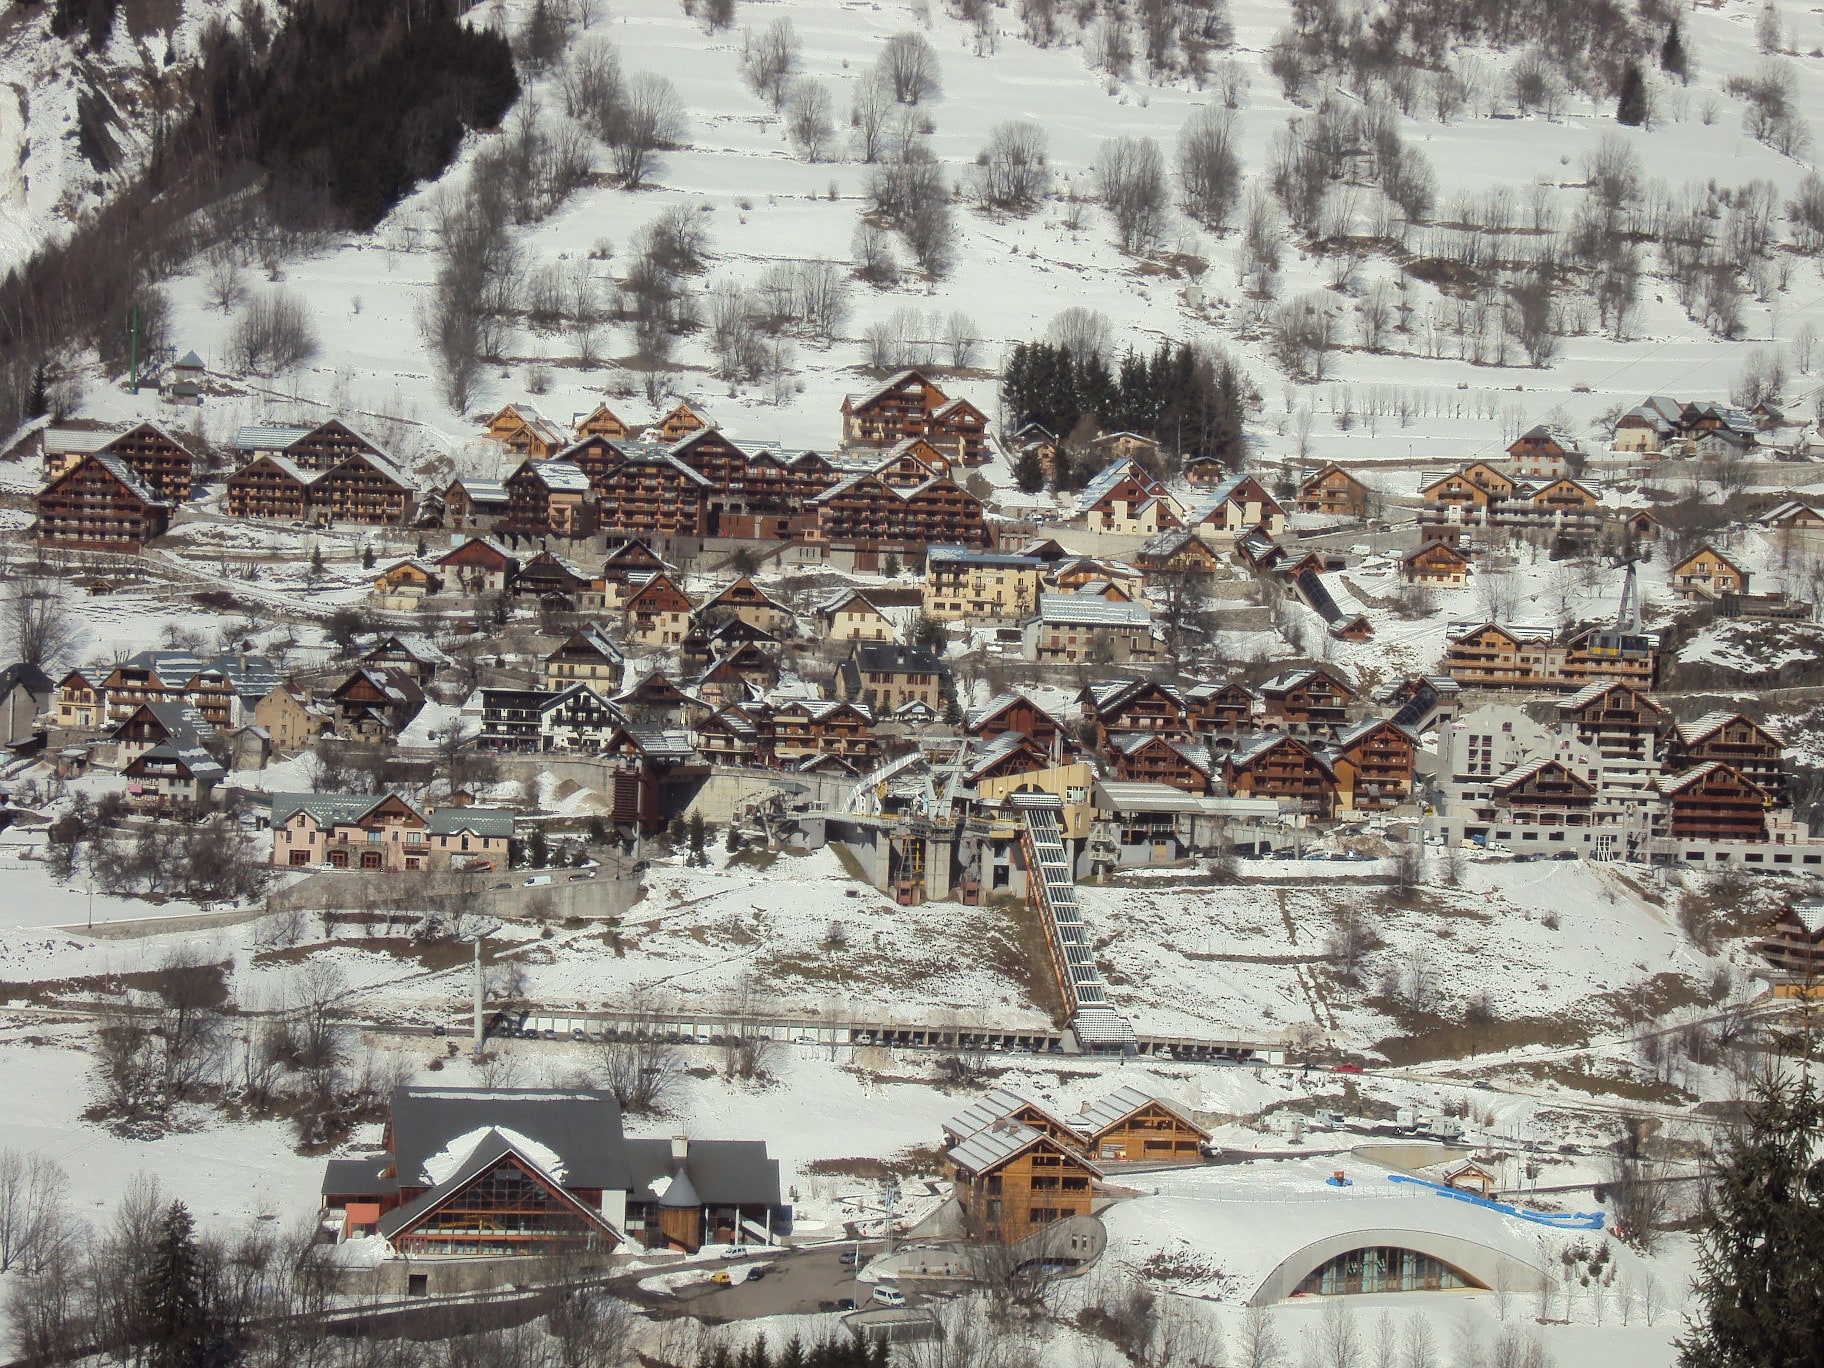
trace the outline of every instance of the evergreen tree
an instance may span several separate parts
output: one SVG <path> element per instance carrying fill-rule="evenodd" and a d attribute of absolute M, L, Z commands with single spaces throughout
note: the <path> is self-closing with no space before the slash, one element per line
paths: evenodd
<path fill-rule="evenodd" d="M 1678 23 L 1675 17 L 1669 28 L 1660 53 L 1660 65 L 1663 70 L 1683 81 L 1688 78 L 1688 60 Z"/>
<path fill-rule="evenodd" d="M 34 371 L 25 411 L 25 417 L 32 418 L 42 416 L 49 412 L 50 407 L 46 367 L 42 360 L 36 367 Z"/>
<path fill-rule="evenodd" d="M 902 566 L 900 558 L 896 552 L 888 552 L 883 563 L 882 573 L 888 578 L 898 578 L 902 572 Z"/>
<path fill-rule="evenodd" d="M 1045 482 L 1044 466 L 1036 450 L 1030 444 L 1020 452 L 1013 465 L 1013 477 L 1020 491 L 1030 494 L 1043 490 Z"/>
<path fill-rule="evenodd" d="M 1622 125 L 1639 126 L 1645 123 L 1648 116 L 1648 102 L 1645 82 L 1638 63 L 1630 61 L 1624 70 L 1616 117 Z"/>
<path fill-rule="evenodd" d="M 528 836 L 526 845 L 528 863 L 537 868 L 545 868 L 549 860 L 548 838 L 542 826 L 533 826 Z"/>
<path fill-rule="evenodd" d="M 691 864 L 701 864 L 705 862 L 706 825 L 700 811 L 692 811 L 688 817 L 687 827 Z"/>
<path fill-rule="evenodd" d="M 154 1368 L 188 1368 L 200 1360 L 211 1335 L 203 1295 L 203 1271 L 195 1242 L 192 1218 L 183 1203 L 175 1200 L 165 1213 L 150 1263 L 141 1271 L 142 1287 L 141 1301 L 146 1315 L 147 1362 Z"/>
<path fill-rule="evenodd" d="M 1698 1276 L 1694 1281 L 1699 1307 L 1688 1334 L 1678 1341 L 1680 1368 L 1796 1368 L 1824 1361 L 1824 1119 L 1816 1087 L 1808 1075 L 1800 1079 L 1768 1077 L 1756 1086 L 1746 1106 L 1742 1129 L 1724 1139 L 1707 1201 L 1707 1226 L 1700 1238 Z"/>

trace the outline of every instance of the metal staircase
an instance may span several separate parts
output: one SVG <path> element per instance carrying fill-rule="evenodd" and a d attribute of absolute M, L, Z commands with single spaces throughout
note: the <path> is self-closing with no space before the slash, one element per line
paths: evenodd
<path fill-rule="evenodd" d="M 1055 974 L 1071 1017 L 1071 1026 L 1084 1050 L 1124 1050 L 1136 1043 L 1131 1024 L 1111 1007 L 1093 952 L 1093 946 L 1076 897 L 1074 875 L 1059 823 L 1062 807 L 1056 795 L 1040 793 L 1012 794 L 1012 801 L 1024 818 L 1023 842 L 1028 862 L 1029 895 L 1043 918 Z"/>

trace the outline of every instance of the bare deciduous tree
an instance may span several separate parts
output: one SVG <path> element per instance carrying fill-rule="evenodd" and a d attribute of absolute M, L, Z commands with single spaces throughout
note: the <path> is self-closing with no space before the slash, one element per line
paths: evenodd
<path fill-rule="evenodd" d="M 1233 118 L 1226 106 L 1208 105 L 1194 113 L 1180 132 L 1177 149 L 1177 168 L 1185 213 L 1218 232 L 1225 227 L 1239 200 L 1242 177 L 1240 160 L 1234 147 Z"/>
<path fill-rule="evenodd" d="M 626 189 L 638 189 L 653 170 L 657 153 L 681 146 L 690 134 L 684 104 L 670 79 L 653 73 L 638 73 L 630 79 L 601 136 L 609 147 L 615 169 Z"/>
<path fill-rule="evenodd" d="M 828 91 L 822 84 L 806 77 L 792 83 L 786 101 L 786 124 L 789 135 L 800 152 L 809 162 L 825 161 L 836 132 L 833 114 L 833 104 Z"/>
<path fill-rule="evenodd" d="M 744 30 L 740 63 L 743 78 L 752 89 L 776 109 L 784 105 L 793 76 L 801 64 L 801 48 L 790 17 L 778 16 L 762 31 Z"/>
<path fill-rule="evenodd" d="M 3 615 L 7 640 L 15 660 L 42 668 L 63 662 L 81 638 L 81 629 L 61 583 L 51 579 L 17 578 L 7 587 Z"/>
<path fill-rule="evenodd" d="M 1126 137 L 1104 141 L 1096 156 L 1095 172 L 1099 197 L 1114 219 L 1121 248 L 1129 252 L 1141 252 L 1155 245 L 1163 234 L 1168 201 L 1167 184 L 1163 158 L 1154 139 Z"/>
<path fill-rule="evenodd" d="M 976 156 L 971 183 L 976 200 L 982 205 L 1017 213 L 1030 212 L 1049 191 L 1051 182 L 1047 135 L 1039 125 L 1026 121 L 1007 121 L 992 129 L 988 143 Z"/>
<path fill-rule="evenodd" d="M 916 105 L 939 94 L 941 90 L 941 74 L 937 54 L 925 37 L 913 30 L 894 34 L 884 45 L 875 65 L 876 76 L 899 104 Z"/>
<path fill-rule="evenodd" d="M 308 363 L 318 352 L 318 337 L 303 299 L 283 291 L 274 290 L 250 300 L 237 317 L 229 334 L 228 347 L 233 361 L 241 370 L 268 375 L 278 375 Z"/>
<path fill-rule="evenodd" d="M 875 163 L 883 153 L 887 126 L 894 104 L 891 93 L 878 79 L 864 78 L 858 84 L 851 101 L 849 121 L 855 137 L 856 155 L 865 163 Z"/>

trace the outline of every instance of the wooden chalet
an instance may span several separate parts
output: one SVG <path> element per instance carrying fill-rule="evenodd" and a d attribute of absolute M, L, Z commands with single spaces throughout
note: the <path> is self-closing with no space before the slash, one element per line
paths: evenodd
<path fill-rule="evenodd" d="M 1662 776 L 1655 784 L 1666 805 L 1665 834 L 1676 840 L 1698 840 L 1764 842 L 1768 839 L 1767 815 L 1774 802 L 1773 796 L 1728 764 L 1712 760 L 1679 774 Z"/>
<path fill-rule="evenodd" d="M 1474 1195 L 1485 1200 L 1493 1200 L 1498 1187 L 1498 1179 L 1490 1169 L 1472 1160 L 1464 1160 L 1448 1166 L 1439 1176 L 1439 1180 L 1447 1187 Z"/>
<path fill-rule="evenodd" d="M 459 478 L 450 482 L 444 489 L 442 503 L 444 525 L 455 532 L 469 529 L 490 530 L 504 520 L 508 512 L 510 500 L 504 484 L 500 481 Z"/>
<path fill-rule="evenodd" d="M 662 572 L 653 575 L 627 595 L 621 606 L 624 628 L 629 639 L 654 647 L 677 645 L 683 641 L 695 610 L 691 601 L 668 575 Z"/>
<path fill-rule="evenodd" d="M 1414 773 L 1418 744 L 1415 736 L 1387 719 L 1368 719 L 1340 735 L 1327 756 L 1337 784 L 1338 807 L 1343 810 L 1366 811 L 1392 808 L 1413 799 Z"/>
<path fill-rule="evenodd" d="M 158 808 L 195 807 L 205 804 L 226 775 L 225 767 L 199 741 L 189 744 L 163 742 L 141 751 L 121 767 L 120 774 L 126 782 L 129 803 L 139 807 L 153 806 Z"/>
<path fill-rule="evenodd" d="M 40 545 L 82 550 L 135 552 L 168 530 L 171 508 L 121 457 L 92 452 L 44 487 L 35 497 L 34 537 Z"/>
<path fill-rule="evenodd" d="M 511 538 L 540 538 L 548 536 L 575 539 L 590 536 L 595 532 L 595 507 L 590 501 L 590 479 L 578 465 L 568 461 L 527 459 L 507 478 L 508 510 L 498 529 Z"/>
<path fill-rule="evenodd" d="M 1523 479 L 1553 479 L 1571 473 L 1570 466 L 1573 453 L 1578 451 L 1571 437 L 1545 425 L 1535 425 L 1515 439 L 1506 449 L 1515 469 L 1515 474 Z"/>
<path fill-rule="evenodd" d="M 509 404 L 487 419 L 486 435 L 518 454 L 532 460 L 548 459 L 565 445 L 563 435 L 550 421 L 532 409 Z"/>
<path fill-rule="evenodd" d="M 1567 476 L 1561 476 L 1538 487 L 1529 494 L 1527 501 L 1536 510 L 1555 514 L 1576 515 L 1590 514 L 1600 506 L 1600 496 L 1586 486 Z"/>
<path fill-rule="evenodd" d="M 544 661 L 545 686 L 552 690 L 561 690 L 574 683 L 583 682 L 613 690 L 619 687 L 625 657 L 598 627 L 586 626 L 574 630 Z"/>
<path fill-rule="evenodd" d="M 423 708 L 425 698 L 417 680 L 407 671 L 395 666 L 361 665 L 333 691 L 332 701 L 337 712 L 336 732 L 344 739 L 374 741 L 394 739 Z"/>
<path fill-rule="evenodd" d="M 377 573 L 371 582 L 373 595 L 383 609 L 394 611 L 408 611 L 420 605 L 424 599 L 443 592 L 443 578 L 437 567 L 414 558 L 408 558 L 396 562 Z"/>
<path fill-rule="evenodd" d="M 1203 743 L 1134 731 L 1111 738 L 1107 752 L 1115 780 L 1164 784 L 1181 791 L 1201 796 L 1210 792 L 1213 767 L 1208 748 Z"/>
<path fill-rule="evenodd" d="M 1061 722 L 1022 693 L 1001 694 L 966 719 L 964 729 L 967 734 L 979 740 L 986 741 L 1010 732 L 1018 732 L 1029 739 L 1044 752 L 1050 753 L 1055 745 L 1074 753 L 1074 740 Z"/>
<path fill-rule="evenodd" d="M 1787 797 L 1783 739 L 1779 734 L 1739 713 L 1718 710 L 1691 723 L 1674 726 L 1666 735 L 1665 765 L 1672 773 L 1711 762 L 1723 762 L 1770 796 L 1777 805 L 1783 806 Z"/>
<path fill-rule="evenodd" d="M 764 705 L 744 701 L 725 704 L 698 724 L 692 735 L 698 753 L 712 765 L 749 767 L 770 764 L 772 759 L 770 711 Z"/>
<path fill-rule="evenodd" d="M 96 670 L 75 669 L 69 672 L 56 684 L 53 695 L 53 710 L 58 728 L 74 731 L 91 731 L 100 729 L 106 720 L 104 674 Z"/>
<path fill-rule="evenodd" d="M 1197 454 L 1186 457 L 1182 465 L 1181 474 L 1185 481 L 1194 488 L 1210 488 L 1221 484 L 1229 475 L 1229 470 L 1219 458 L 1205 454 Z"/>
<path fill-rule="evenodd" d="M 1790 901 L 1775 918 L 1756 948 L 1777 972 L 1795 979 L 1813 981 L 1824 978 L 1824 900 L 1809 898 Z"/>
<path fill-rule="evenodd" d="M 804 762 L 817 757 L 830 757 L 844 761 L 853 773 L 870 769 L 880 755 L 880 743 L 874 732 L 874 712 L 864 705 L 840 700 L 794 700 L 775 705 L 770 719 L 773 755 L 782 763 Z"/>
<path fill-rule="evenodd" d="M 124 716 L 108 731 L 107 739 L 115 745 L 115 760 L 118 765 L 125 765 L 142 753 L 162 744 L 184 753 L 200 748 L 214 729 L 198 708 L 186 700 L 171 699 L 138 703 L 125 710 Z"/>
<path fill-rule="evenodd" d="M 1213 681 L 1188 684 L 1181 690 L 1189 708 L 1193 728 L 1197 734 L 1242 732 L 1251 728 L 1256 695 L 1245 687 L 1232 681 Z"/>
<path fill-rule="evenodd" d="M 1011 1122 L 1031 1128 L 1065 1145 L 1080 1148 L 1084 1139 L 1078 1129 L 1038 1104 L 1008 1089 L 998 1087 L 989 1090 L 962 1112 L 944 1122 L 942 1126 L 944 1148 L 951 1148 L 997 1123 Z"/>
<path fill-rule="evenodd" d="M 986 463 L 986 416 L 969 401 L 950 398 L 918 370 L 905 370 L 887 378 L 877 388 L 864 394 L 846 396 L 841 407 L 844 445 L 854 447 L 892 447 L 909 438 L 923 438 L 967 467 Z"/>
<path fill-rule="evenodd" d="M 1101 1170 L 1078 1151 L 1077 1142 L 1062 1140 L 1010 1118 L 993 1122 L 951 1145 L 943 1155 L 956 1203 L 969 1230 L 980 1238 L 1012 1244 L 1058 1221 L 1090 1213 Z"/>
<path fill-rule="evenodd" d="M 312 510 L 311 486 L 321 472 L 308 471 L 280 453 L 263 452 L 254 456 L 228 477 L 225 488 L 227 509 L 233 517 L 292 522 L 308 520 Z"/>
<path fill-rule="evenodd" d="M 1326 759 L 1295 736 L 1269 733 L 1239 747 L 1223 759 L 1222 779 L 1231 797 L 1271 798 L 1299 813 L 1325 819 L 1333 815 L 1337 799 L 1337 779 Z"/>
<path fill-rule="evenodd" d="M 1195 1122 L 1183 1108 L 1129 1085 L 1093 1103 L 1085 1103 L 1080 1113 L 1070 1119 L 1083 1151 L 1099 1165 L 1146 1163 L 1201 1163 L 1202 1147 L 1211 1139 L 1211 1131 Z"/>
<path fill-rule="evenodd" d="M 328 471 L 357 456 L 378 457 L 389 466 L 393 464 L 385 451 L 376 444 L 338 419 L 330 419 L 313 427 L 300 429 L 277 450 L 301 468 L 308 470 Z M 279 433 L 289 433 L 284 429 L 278 429 Z"/>
<path fill-rule="evenodd" d="M 114 455 L 124 461 L 161 500 L 173 506 L 181 504 L 190 498 L 196 462 L 193 453 L 156 424 L 143 421 L 99 448 L 100 454 Z"/>
<path fill-rule="evenodd" d="M 1540 756 L 1495 779 L 1490 788 L 1497 810 L 1507 814 L 1505 819 L 1534 826 L 1581 826 L 1590 824 L 1597 795 L 1596 785 L 1556 758 Z"/>
<path fill-rule="evenodd" d="M 1096 749 L 1107 749 L 1111 736 L 1138 731 L 1189 740 L 1198 731 L 1191 707 L 1181 690 L 1172 685 L 1151 679 L 1130 679 L 1086 686 L 1076 695 L 1082 720 L 1094 727 Z"/>
<path fill-rule="evenodd" d="M 574 425 L 573 434 L 574 439 L 596 436 L 612 439 L 625 439 L 632 436 L 632 430 L 606 403 L 602 403 Z"/>
<path fill-rule="evenodd" d="M 1673 586 L 1680 595 L 1689 598 L 1720 598 L 1726 595 L 1746 595 L 1749 589 L 1750 575 L 1714 548 L 1705 544 L 1673 567 L 1671 573 Z"/>
<path fill-rule="evenodd" d="M 716 424 L 686 402 L 680 401 L 673 409 L 656 421 L 648 431 L 660 441 L 667 443 L 675 443 L 696 432 L 715 428 Z"/>
<path fill-rule="evenodd" d="M 1486 509 L 1490 502 L 1509 499 L 1515 494 L 1516 483 L 1513 478 L 1486 462 L 1473 462 L 1423 485 L 1419 492 L 1421 500 L 1433 510 L 1462 509 Z"/>
<path fill-rule="evenodd" d="M 543 604 L 551 604 L 562 611 L 579 612 L 602 608 L 604 604 L 604 587 L 601 581 L 593 579 L 578 567 L 547 550 L 539 552 L 526 562 L 513 577 L 509 588 L 516 599 L 530 599 Z"/>
<path fill-rule="evenodd" d="M 711 525 L 709 506 L 716 486 L 711 477 L 680 458 L 669 449 L 592 436 L 580 439 L 563 453 L 561 458 L 578 466 L 588 477 L 589 497 L 601 527 L 611 538 L 694 537 L 720 531 Z M 705 428 L 700 447 L 733 448 L 721 435 Z"/>
<path fill-rule="evenodd" d="M 397 525 L 405 523 L 413 509 L 413 487 L 388 459 L 375 453 L 357 451 L 323 472 L 310 486 L 310 501 L 318 520 L 326 524 Z"/>
<path fill-rule="evenodd" d="M 631 725 L 652 728 L 679 729 L 691 727 L 713 711 L 701 701 L 682 690 L 662 671 L 651 670 L 611 699 Z"/>
<path fill-rule="evenodd" d="M 1360 520 L 1367 516 L 1370 500 L 1369 490 L 1361 481 L 1335 462 L 1330 462 L 1301 482 L 1295 501 L 1295 507 L 1299 512 Z"/>
<path fill-rule="evenodd" d="M 470 596 L 504 591 L 519 573 L 519 559 L 487 538 L 471 536 L 461 544 L 436 559 L 435 565 L 451 587 Z"/>
<path fill-rule="evenodd" d="M 616 761 L 611 787 L 611 817 L 617 826 L 636 827 L 642 834 L 651 835 L 663 829 L 682 807 L 677 785 L 689 777 L 708 773 L 694 750 L 688 730 L 641 726 L 629 724 L 618 727 L 603 746 L 602 753 Z"/>
<path fill-rule="evenodd" d="M 1194 530 L 1178 528 L 1159 533 L 1141 546 L 1134 554 L 1135 564 L 1151 579 L 1176 575 L 1215 575 L 1224 564 L 1224 559 Z"/>
<path fill-rule="evenodd" d="M 701 612 L 706 619 L 718 619 L 727 615 L 771 634 L 791 626 L 795 617 L 789 608 L 762 591 L 749 576 L 743 575 L 702 605 Z"/>
<path fill-rule="evenodd" d="M 1447 641 L 1443 672 L 1462 686 L 1496 689 L 1551 689 L 1575 691 L 1597 681 L 1618 680 L 1650 689 L 1657 677 L 1658 641 L 1653 634 L 1634 634 L 1594 628 L 1579 632 L 1560 645 L 1551 632 L 1483 622 L 1465 630 L 1456 628 Z"/>
<path fill-rule="evenodd" d="M 1346 711 L 1356 692 L 1328 667 L 1320 665 L 1283 673 L 1260 684 L 1258 692 L 1263 703 L 1266 723 L 1301 735 L 1333 737 L 1346 725 Z"/>
<path fill-rule="evenodd" d="M 1119 457 L 1105 466 L 1089 479 L 1077 500 L 1077 517 L 1091 530 L 1150 537 L 1185 526 L 1180 507 L 1162 482 L 1132 458 Z"/>
<path fill-rule="evenodd" d="M 896 488 L 872 472 L 841 481 L 810 499 L 808 511 L 815 513 L 815 526 L 808 538 L 831 548 L 847 548 L 857 552 L 857 568 L 874 569 L 881 553 L 921 553 L 930 544 L 952 544 L 984 549 L 992 543 L 981 501 L 946 476 L 934 476 L 915 488 Z"/>
<path fill-rule="evenodd" d="M 1756 519 L 1761 525 L 1778 532 L 1810 534 L 1824 533 L 1824 515 L 1808 502 L 1788 499 L 1780 503 Z"/>
<path fill-rule="evenodd" d="M 1439 540 L 1428 540 L 1420 547 L 1401 559 L 1401 579 L 1408 584 L 1455 587 L 1463 585 L 1469 577 L 1470 565 L 1468 557 L 1447 542 Z"/>
<path fill-rule="evenodd" d="M 833 682 L 835 695 L 848 702 L 865 704 L 877 713 L 889 713 L 913 701 L 935 710 L 941 709 L 949 692 L 950 673 L 937 656 L 923 648 L 859 641 L 852 644 L 847 658 L 837 667 Z"/>

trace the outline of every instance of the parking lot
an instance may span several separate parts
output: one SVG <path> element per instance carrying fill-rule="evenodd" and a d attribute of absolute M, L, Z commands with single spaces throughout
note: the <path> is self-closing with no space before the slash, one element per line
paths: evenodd
<path fill-rule="evenodd" d="M 857 1282 L 854 1268 L 843 1264 L 842 1257 L 856 1248 L 851 1243 L 781 1253 L 765 1265 L 763 1277 L 725 1286 L 707 1282 L 679 1287 L 671 1299 L 688 1308 L 689 1314 L 709 1322 L 718 1323 L 785 1314 L 811 1314 L 838 1310 L 843 1299 L 852 1299 L 862 1308 L 870 1307 L 873 1283 Z M 878 1242 L 862 1243 L 862 1263 L 880 1249 Z M 906 1291 L 907 1305 L 919 1305 L 919 1293 Z"/>

